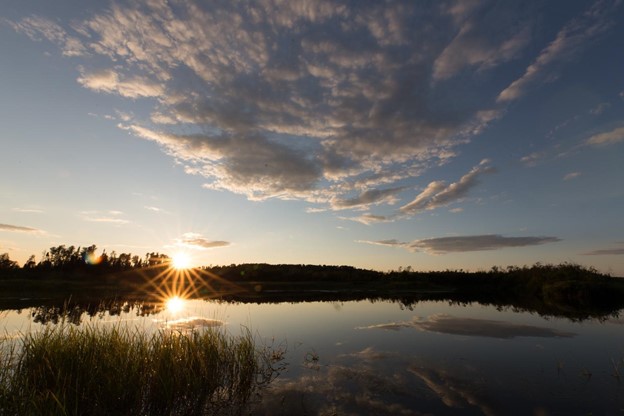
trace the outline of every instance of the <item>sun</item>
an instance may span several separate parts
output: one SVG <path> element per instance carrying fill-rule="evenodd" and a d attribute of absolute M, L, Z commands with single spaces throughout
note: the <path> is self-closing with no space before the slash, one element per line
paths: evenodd
<path fill-rule="evenodd" d="M 181 252 L 177 252 L 179 253 L 174 254 L 171 259 L 171 265 L 174 269 L 179 270 L 187 269 L 191 268 L 191 258 L 187 253 Z"/>

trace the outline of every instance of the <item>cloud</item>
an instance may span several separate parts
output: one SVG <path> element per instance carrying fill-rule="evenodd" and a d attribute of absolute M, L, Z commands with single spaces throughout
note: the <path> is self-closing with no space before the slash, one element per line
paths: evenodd
<path fill-rule="evenodd" d="M 87 49 L 77 37 L 71 36 L 58 24 L 48 19 L 38 16 L 33 16 L 25 18 L 18 22 L 7 21 L 13 28 L 16 31 L 24 34 L 34 41 L 41 41 L 42 37 L 52 42 L 57 44 L 61 47 L 63 55 L 68 56 L 80 56 L 87 53 Z"/>
<path fill-rule="evenodd" d="M 469 336 L 489 337 L 494 338 L 509 339 L 519 337 L 572 337 L 576 335 L 574 333 L 543 327 L 493 320 L 473 318 L 457 317 L 446 314 L 434 314 L 425 319 L 415 318 L 411 321 L 367 326 L 356 329 L 381 329 L 398 330 L 404 328 L 414 328 L 424 331 Z"/>
<path fill-rule="evenodd" d="M 277 8 L 272 0 L 262 0 L 243 5 L 236 2 L 183 3 L 175 4 L 147 1 L 116 3 L 84 19 L 64 25 L 32 17 L 13 24 L 14 30 L 55 43 L 68 52 L 68 39 L 74 40 L 84 58 L 76 81 L 94 92 L 144 100 L 151 107 L 149 124 L 126 118 L 121 126 L 138 137 L 157 142 L 190 173 L 206 177 L 206 188 L 230 191 L 256 201 L 269 198 L 302 199 L 333 209 L 359 208 L 397 202 L 398 190 L 430 167 L 447 162 L 457 154 L 455 148 L 468 142 L 501 114 L 491 106 L 494 95 L 488 100 L 449 100 L 458 95 L 475 96 L 487 80 L 463 85 L 461 91 L 445 82 L 432 85 L 432 75 L 446 81 L 460 73 L 488 70 L 516 58 L 530 39 L 527 19 L 517 19 L 517 5 L 498 5 L 492 13 L 484 4 L 470 8 L 420 4 L 417 8 L 400 1 L 343 3 L 332 1 L 281 3 Z M 453 38 L 431 36 L 430 24 L 444 32 L 459 34 Z"/>
<path fill-rule="evenodd" d="M 432 210 L 456 202 L 464 197 L 468 194 L 469 190 L 473 188 L 479 183 L 478 178 L 483 174 L 496 172 L 496 170 L 488 165 L 489 160 L 483 160 L 480 164 L 475 167 L 468 173 L 461 177 L 459 181 L 448 185 L 441 181 L 430 182 L 427 186 L 414 200 L 400 208 L 400 211 L 407 214 L 413 214 L 427 210 Z"/>
<path fill-rule="evenodd" d="M 144 209 L 155 212 L 160 212 L 165 213 L 168 212 L 161 208 L 153 206 L 144 206 Z"/>
<path fill-rule="evenodd" d="M 449 9 L 448 13 L 453 16 L 459 27 L 455 36 L 433 63 L 433 80 L 437 81 L 449 78 L 469 67 L 475 67 L 480 71 L 491 69 L 501 64 L 517 58 L 520 52 L 528 45 L 530 38 L 531 23 L 526 16 L 522 16 L 520 7 L 501 10 L 501 8 L 486 1 L 473 2 L 468 14 L 464 10 L 460 11 L 456 5 Z"/>
<path fill-rule="evenodd" d="M 588 145 L 598 146 L 614 144 L 620 142 L 624 141 L 624 127 L 619 127 L 610 131 L 594 135 L 588 138 L 585 142 Z"/>
<path fill-rule="evenodd" d="M 572 60 L 584 49 L 588 46 L 588 43 L 609 29 L 613 23 L 610 18 L 613 14 L 613 10 L 619 6 L 619 2 L 603 1 L 597 1 L 583 15 L 568 22 L 557 34 L 555 38 L 547 47 L 543 49 L 533 63 L 527 67 L 523 75 L 514 81 L 500 93 L 497 99 L 498 102 L 507 102 L 515 100 L 522 96 L 531 85 L 551 77 L 558 72 L 558 64 Z"/>
<path fill-rule="evenodd" d="M 578 177 L 581 175 L 581 172 L 570 172 L 564 176 L 563 180 L 566 181 L 577 178 Z"/>
<path fill-rule="evenodd" d="M 547 155 L 543 152 L 534 152 L 530 154 L 521 158 L 520 161 L 526 165 L 530 167 L 536 166 L 539 161 L 543 159 Z"/>
<path fill-rule="evenodd" d="M 618 246 L 610 248 L 604 249 L 599 249 L 587 252 L 581 254 L 585 255 L 593 256 L 604 255 L 624 255 L 624 242 L 619 242 Z"/>
<path fill-rule="evenodd" d="M 378 215 L 368 214 L 364 214 L 356 217 L 340 217 L 341 219 L 353 221 L 363 223 L 361 224 L 369 225 L 374 223 L 389 222 L 393 221 L 393 217 Z"/>
<path fill-rule="evenodd" d="M 312 160 L 303 152 L 273 140 L 258 136 L 252 141 L 239 136 L 225 134 L 217 135 L 183 135 L 163 134 L 137 126 L 130 126 L 129 129 L 144 138 L 158 143 L 171 155 L 188 163 L 186 171 L 203 176 L 211 180 L 205 186 L 206 188 L 227 190 L 246 195 L 249 199 L 260 200 L 275 197 L 296 197 L 314 189 L 320 177 L 320 172 Z"/>
<path fill-rule="evenodd" d="M 336 210 L 350 208 L 365 208 L 374 204 L 387 203 L 392 204 L 396 202 L 396 194 L 404 189 L 402 186 L 397 188 L 392 188 L 381 190 L 375 189 L 366 191 L 355 197 L 346 199 L 337 198 L 331 201 L 332 208 Z"/>
<path fill-rule="evenodd" d="M 611 106 L 612 105 L 608 102 L 604 102 L 597 105 L 597 106 L 589 110 L 589 113 L 593 115 L 599 115 L 601 114 Z"/>
<path fill-rule="evenodd" d="M 28 208 L 19 208 L 17 207 L 12 210 L 16 212 L 27 213 L 33 213 L 37 214 L 44 213 L 44 211 L 40 209 Z"/>
<path fill-rule="evenodd" d="M 484 251 L 513 247 L 521 247 L 539 245 L 548 243 L 562 241 L 556 237 L 506 237 L 494 234 L 487 235 L 462 236 L 452 237 L 444 237 L 415 240 L 411 242 L 401 242 L 396 239 L 375 241 L 368 241 L 362 240 L 358 242 L 377 245 L 406 248 L 408 251 L 419 252 L 426 252 L 432 254 L 442 254 L 463 252 Z"/>
<path fill-rule="evenodd" d="M 231 243 L 226 241 L 215 241 L 204 238 L 201 234 L 189 232 L 184 234 L 181 238 L 175 240 L 174 246 L 183 247 L 194 249 L 208 249 L 221 247 L 225 247 L 231 245 Z"/>
<path fill-rule="evenodd" d="M 29 233 L 36 234 L 40 234 L 44 233 L 42 230 L 34 228 L 28 227 L 20 226 L 5 224 L 0 224 L 0 231 L 13 232 Z"/>
<path fill-rule="evenodd" d="M 90 222 L 103 223 L 107 223 L 121 225 L 130 223 L 130 221 L 124 219 L 111 217 L 85 217 L 84 220 Z"/>
<path fill-rule="evenodd" d="M 89 89 L 109 93 L 116 93 L 122 96 L 130 98 L 149 97 L 156 97 L 160 96 L 164 93 L 164 89 L 162 85 L 145 78 L 134 76 L 122 80 L 119 75 L 115 71 L 108 69 L 103 70 L 91 73 L 85 73 L 78 78 L 78 82 Z"/>

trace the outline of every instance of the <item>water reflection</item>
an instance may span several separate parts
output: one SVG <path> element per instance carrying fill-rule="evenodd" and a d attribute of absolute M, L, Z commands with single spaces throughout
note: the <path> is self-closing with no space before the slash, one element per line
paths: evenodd
<path fill-rule="evenodd" d="M 248 327 L 267 345 L 284 345 L 290 347 L 278 350 L 288 367 L 261 396 L 259 404 L 248 412 L 255 415 L 326 414 L 470 415 L 475 414 L 589 414 L 616 414 L 624 405 L 624 385 L 617 377 L 624 367 L 624 333 L 619 319 L 576 322 L 558 318 L 544 319 L 535 314 L 474 304 L 423 301 L 410 303 L 410 308 L 401 308 L 402 302 L 377 300 L 373 302 L 230 303 L 188 299 L 180 312 L 174 313 L 162 302 L 107 302 L 93 308 L 70 302 L 61 307 L 32 308 L 33 316 L 42 316 L 41 321 L 54 322 L 54 317 L 77 323 L 76 316 L 100 318 L 119 313 L 119 319 L 144 330 L 158 332 L 203 333 L 206 328 L 220 328 L 234 335 Z M 11 317 L 28 319 L 30 313 Z"/>
<path fill-rule="evenodd" d="M 375 329 L 398 330 L 404 328 L 413 328 L 426 331 L 468 336 L 476 336 L 509 339 L 517 337 L 572 337 L 577 335 L 571 332 L 562 331 L 550 328 L 519 324 L 496 320 L 470 318 L 464 317 L 457 317 L 445 314 L 436 314 L 424 319 L 415 317 L 412 321 L 372 325 L 364 327 L 359 327 L 356 329 Z"/>
<path fill-rule="evenodd" d="M 185 332 L 190 331 L 206 328 L 211 328 L 220 327 L 226 324 L 224 321 L 216 319 L 211 319 L 199 317 L 192 317 L 188 318 L 183 318 L 171 321 L 160 321 L 162 327 L 167 329 Z"/>

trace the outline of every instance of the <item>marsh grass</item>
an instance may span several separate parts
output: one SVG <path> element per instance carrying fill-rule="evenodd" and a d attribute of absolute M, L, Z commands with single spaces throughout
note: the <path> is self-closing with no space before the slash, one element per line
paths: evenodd
<path fill-rule="evenodd" d="M 111 414 L 166 415 L 236 414 L 242 412 L 258 389 L 269 383 L 276 375 L 274 354 L 267 348 L 257 348 L 249 330 L 236 338 L 214 328 L 192 332 L 161 331 L 151 334 L 119 325 L 108 327 L 80 327 L 62 325 L 49 327 L 42 331 L 26 335 L 18 346 L 0 348 L 0 415 L 107 415 Z"/>

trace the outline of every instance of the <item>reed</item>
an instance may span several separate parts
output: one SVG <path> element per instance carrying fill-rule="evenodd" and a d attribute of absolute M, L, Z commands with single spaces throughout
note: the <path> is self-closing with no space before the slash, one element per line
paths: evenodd
<path fill-rule="evenodd" d="M 258 348 L 249 331 L 238 337 L 230 336 L 222 330 L 213 328 L 191 332 L 161 331 L 151 334 L 119 325 L 111 327 L 80 327 L 59 325 L 25 336 L 20 347 L 0 349 L 0 414 L 7 415 L 107 415 L 112 414 L 169 415 L 236 414 L 242 412 L 256 391 L 269 383 L 276 375 L 274 353 L 267 348 Z"/>

